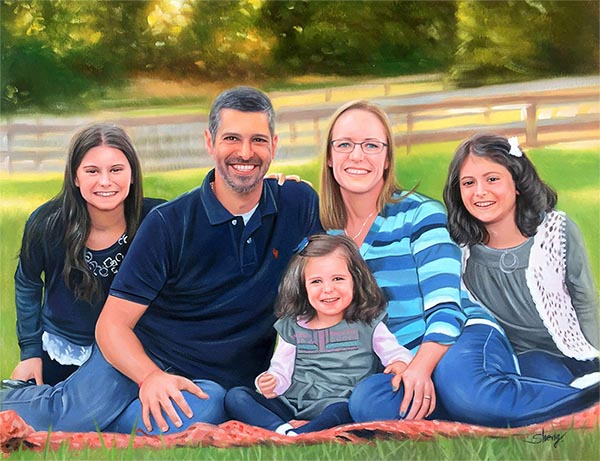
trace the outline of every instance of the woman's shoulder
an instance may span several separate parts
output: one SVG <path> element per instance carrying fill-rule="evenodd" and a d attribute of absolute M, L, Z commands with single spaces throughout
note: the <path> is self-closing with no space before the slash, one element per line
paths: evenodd
<path fill-rule="evenodd" d="M 411 212 L 423 215 L 441 213 L 445 215 L 446 211 L 444 205 L 439 201 L 424 194 L 412 191 L 406 191 L 402 190 L 394 193 L 390 202 L 386 206 L 388 216 Z"/>

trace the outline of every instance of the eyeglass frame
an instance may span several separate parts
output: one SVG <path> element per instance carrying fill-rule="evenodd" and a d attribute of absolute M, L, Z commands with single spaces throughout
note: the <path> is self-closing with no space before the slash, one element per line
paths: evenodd
<path fill-rule="evenodd" d="M 363 154 L 368 155 L 378 155 L 385 151 L 383 150 L 390 145 L 386 143 L 378 140 L 372 141 L 374 140 L 368 140 L 361 142 L 356 142 L 349 140 L 345 139 L 341 140 L 342 139 L 338 139 L 330 141 L 331 148 L 336 152 L 343 154 L 348 154 L 353 153 L 357 145 L 359 145 Z M 370 152 L 366 152 L 363 147 L 364 144 L 368 144 L 370 143 L 377 143 L 382 145 L 381 150 L 375 153 Z M 352 145 L 352 149 L 347 152 L 343 152 L 338 150 L 335 145 L 336 142 L 344 142 L 348 143 Z"/>

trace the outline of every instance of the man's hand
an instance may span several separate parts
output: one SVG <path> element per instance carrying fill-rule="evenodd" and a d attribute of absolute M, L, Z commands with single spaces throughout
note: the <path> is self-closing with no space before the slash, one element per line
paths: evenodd
<path fill-rule="evenodd" d="M 257 381 L 257 385 L 260 392 L 263 396 L 269 399 L 277 397 L 277 395 L 274 391 L 277 385 L 277 380 L 275 376 L 267 372 L 264 372 L 258 377 Z"/>
<path fill-rule="evenodd" d="M 31 379 L 34 379 L 37 385 L 43 384 L 42 367 L 42 359 L 38 357 L 34 357 L 22 361 L 16 366 L 11 375 L 11 379 L 27 381 Z"/>
<path fill-rule="evenodd" d="M 142 405 L 142 421 L 148 431 L 152 431 L 151 421 L 150 417 L 153 416 L 158 426 L 162 432 L 168 431 L 169 427 L 163 415 L 163 410 L 172 423 L 177 427 L 182 427 L 182 422 L 177 413 L 173 404 L 175 403 L 189 419 L 194 415 L 185 399 L 181 391 L 187 391 L 202 399 L 208 399 L 209 397 L 202 389 L 190 380 L 180 376 L 169 374 L 160 370 L 155 370 L 143 379 L 140 385 L 139 397 Z"/>

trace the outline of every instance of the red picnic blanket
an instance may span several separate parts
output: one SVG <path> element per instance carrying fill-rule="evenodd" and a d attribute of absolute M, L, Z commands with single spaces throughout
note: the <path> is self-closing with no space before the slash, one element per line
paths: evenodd
<path fill-rule="evenodd" d="M 14 411 L 0 412 L 0 450 L 6 454 L 17 449 L 22 445 L 25 449 L 42 450 L 47 446 L 55 451 L 63 443 L 67 443 L 71 450 L 106 447 L 125 448 L 132 446 L 136 448 L 155 448 L 211 446 L 220 447 L 240 447 L 258 444 L 316 444 L 325 442 L 348 443 L 369 443 L 374 439 L 430 439 L 436 436 L 451 437 L 498 437 L 523 436 L 575 429 L 590 430 L 598 429 L 600 422 L 600 402 L 594 406 L 581 412 L 532 425 L 518 428 L 495 428 L 445 421 L 384 421 L 350 424 L 318 432 L 289 437 L 235 421 L 230 421 L 217 426 L 203 423 L 197 423 L 181 433 L 158 436 L 89 432 L 84 433 L 36 431 L 25 423 Z"/>

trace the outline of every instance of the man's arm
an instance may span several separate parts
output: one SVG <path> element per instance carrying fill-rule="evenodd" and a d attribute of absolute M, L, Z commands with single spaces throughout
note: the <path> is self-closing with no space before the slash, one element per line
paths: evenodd
<path fill-rule="evenodd" d="M 133 329 L 148 306 L 142 305 L 113 296 L 109 296 L 106 302 L 96 325 L 96 340 L 104 356 L 109 363 L 132 380 L 138 383 L 140 387 L 139 397 L 142 405 L 142 420 L 148 431 L 152 430 L 150 415 L 154 416 L 155 420 L 162 431 L 166 432 L 169 427 L 163 416 L 163 410 L 176 427 L 180 427 L 182 423 L 173 406 L 174 401 L 187 417 L 193 417 L 192 411 L 180 391 L 185 390 L 203 399 L 209 398 L 199 387 L 190 380 L 183 377 L 169 374 L 162 371 L 148 356 Z"/>

